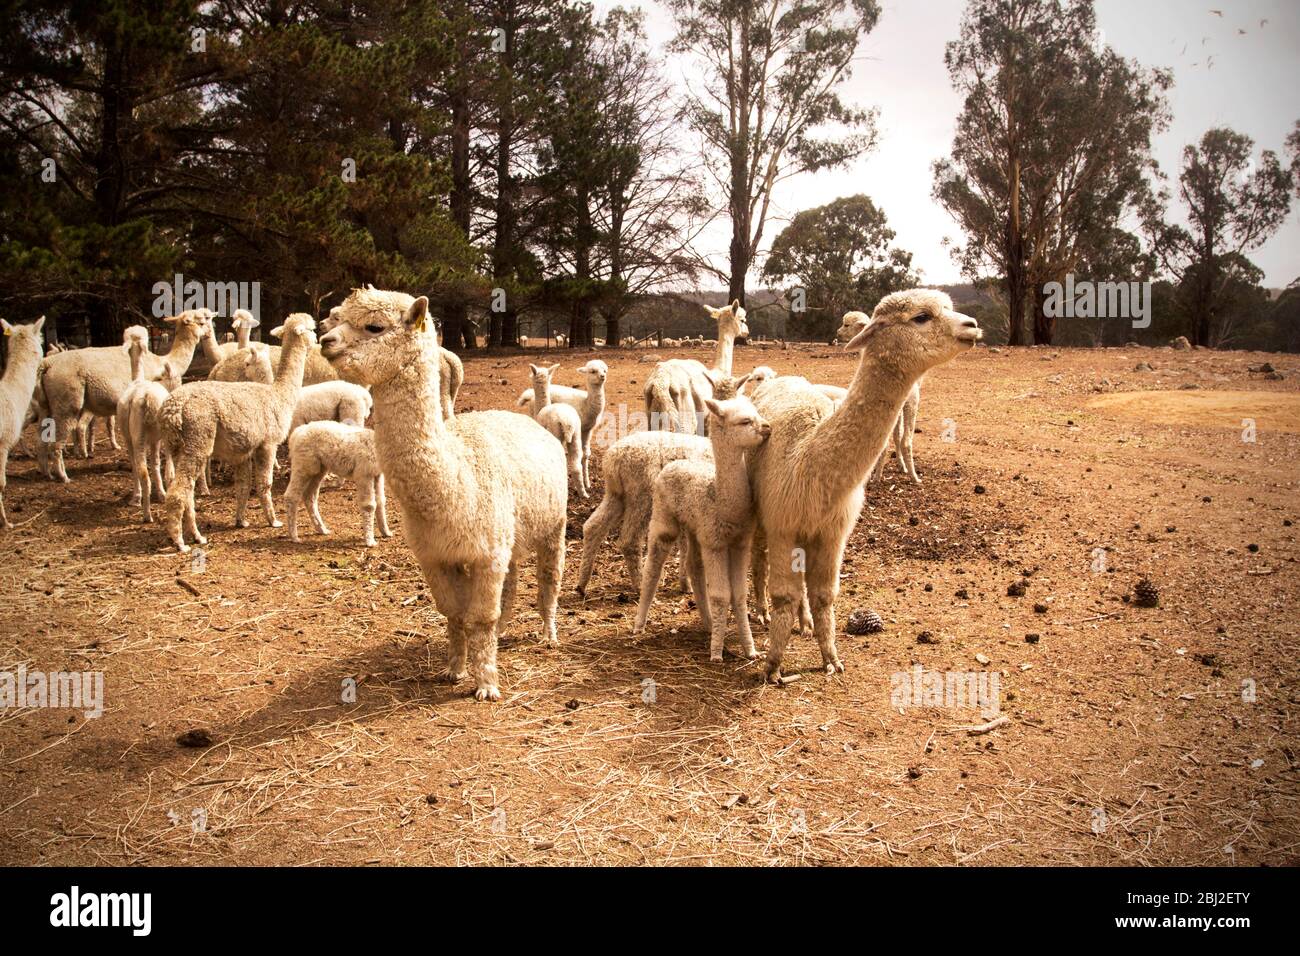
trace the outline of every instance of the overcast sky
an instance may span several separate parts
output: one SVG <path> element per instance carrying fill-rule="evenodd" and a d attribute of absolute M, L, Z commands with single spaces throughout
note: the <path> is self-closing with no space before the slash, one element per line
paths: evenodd
<path fill-rule="evenodd" d="M 927 284 L 948 284 L 962 279 L 942 241 L 947 236 L 960 243 L 962 238 L 951 217 L 931 200 L 931 163 L 950 148 L 960 100 L 953 92 L 943 63 L 944 45 L 957 36 L 964 1 L 958 0 L 883 0 L 880 25 L 861 42 L 854 75 L 842 92 L 850 103 L 879 108 L 880 141 L 873 153 L 843 170 L 794 178 L 779 189 L 773 209 L 782 218 L 841 196 L 864 191 L 885 211 L 902 247 L 911 250 Z M 1300 77 L 1295 58 L 1300 45 L 1300 4 L 1290 0 L 1096 0 L 1098 22 L 1108 45 L 1145 65 L 1172 68 L 1175 84 L 1169 95 L 1173 123 L 1154 145 L 1160 167 L 1173 179 L 1180 167 L 1182 147 L 1215 126 L 1226 125 L 1253 138 L 1258 152 L 1266 147 L 1282 154 L 1285 137 L 1300 117 Z M 1267 286 L 1284 286 L 1300 275 L 1300 214 L 1293 210 L 1284 227 L 1250 258 L 1264 271 Z M 621 5 L 645 8 L 652 45 L 663 46 L 673 36 L 672 19 L 655 0 L 625 0 Z M 728 226 L 721 225 L 706 248 L 725 252 Z M 784 223 L 777 220 L 765 232 L 764 249 Z M 616 4 L 597 0 L 599 11 Z M 717 255 L 714 263 L 725 265 L 725 255 Z"/>

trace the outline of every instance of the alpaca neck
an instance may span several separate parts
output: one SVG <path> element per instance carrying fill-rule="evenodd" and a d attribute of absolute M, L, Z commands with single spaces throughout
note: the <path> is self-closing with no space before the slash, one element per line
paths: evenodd
<path fill-rule="evenodd" d="M 16 349 L 10 346 L 3 375 L 0 379 L 0 386 L 13 399 L 12 404 L 20 410 L 19 421 L 23 420 L 20 412 L 25 412 L 29 400 L 35 387 L 38 369 L 43 358 L 38 347 L 33 349 Z"/>
<path fill-rule="evenodd" d="M 715 352 L 715 359 L 713 368 L 723 372 L 728 376 L 732 376 L 735 332 L 731 330 L 719 330 L 718 340 Z"/>
<path fill-rule="evenodd" d="M 175 367 L 183 371 L 189 367 L 195 351 L 199 344 L 200 339 L 189 325 L 184 325 L 177 331 L 166 357 Z"/>
<path fill-rule="evenodd" d="M 719 439 L 716 433 L 711 436 L 714 456 L 715 476 L 719 518 L 725 522 L 740 523 L 749 516 L 751 509 L 751 490 L 743 451 Z"/>
<path fill-rule="evenodd" d="M 414 466 L 423 481 L 435 482 L 457 473 L 459 469 L 453 467 L 459 440 L 449 432 L 443 420 L 440 392 L 439 356 L 433 336 L 421 334 L 413 337 L 406 353 L 399 357 L 399 372 L 385 382 L 372 385 L 374 428 L 381 465 L 400 488 L 403 475 L 398 463 L 416 455 Z"/>
<path fill-rule="evenodd" d="M 213 364 L 219 362 L 223 357 L 216 339 L 215 332 L 210 326 L 207 332 L 200 341 L 205 357 Z M 181 336 L 177 335 L 172 347 L 169 357 L 175 352 Z"/>
<path fill-rule="evenodd" d="M 908 373 L 896 364 L 864 350 L 846 397 L 838 409 L 813 430 L 800 455 L 800 468 L 805 476 L 833 500 L 847 496 L 865 480 L 891 435 L 903 403 L 917 376 Z"/>
<path fill-rule="evenodd" d="M 549 379 L 545 379 L 539 383 L 535 381 L 534 385 L 533 404 L 532 410 L 535 417 L 540 410 L 550 404 Z"/>
<path fill-rule="evenodd" d="M 143 344 L 137 341 L 132 341 L 129 348 L 131 372 L 131 381 L 143 381 L 143 354 L 144 348 Z"/>
<path fill-rule="evenodd" d="M 277 392 L 286 398 L 291 406 L 295 403 L 301 388 L 309 346 L 306 337 L 295 333 L 291 341 L 282 348 L 280 360 L 272 385 Z"/>
<path fill-rule="evenodd" d="M 251 332 L 251 326 L 245 323 L 241 323 L 237 330 L 237 349 L 242 349 L 247 348 L 250 340 Z"/>

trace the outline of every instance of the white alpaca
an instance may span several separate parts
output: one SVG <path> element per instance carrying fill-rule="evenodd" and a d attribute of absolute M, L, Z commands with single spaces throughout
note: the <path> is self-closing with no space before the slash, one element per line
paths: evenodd
<path fill-rule="evenodd" d="M 586 389 L 551 384 L 550 389 L 550 402 L 570 405 L 577 410 L 582 424 L 583 468 L 583 485 L 589 487 L 591 483 L 590 468 L 592 435 L 604 412 L 606 405 L 605 385 L 608 375 L 608 365 L 600 360 L 592 360 L 575 370 L 585 378 Z M 532 407 L 534 399 L 533 389 L 525 389 L 516 401 L 520 407 Z"/>
<path fill-rule="evenodd" d="M 289 437 L 291 477 L 285 496 L 288 535 L 292 541 L 298 542 L 297 515 L 303 500 L 318 534 L 331 534 L 319 513 L 319 490 L 324 477 L 331 472 L 354 482 L 365 525 L 365 543 L 368 548 L 375 545 L 375 518 L 378 513 L 380 533 L 385 537 L 392 537 L 387 521 L 384 478 L 378 464 L 373 431 L 367 428 L 331 421 L 313 421 L 295 429 Z"/>
<path fill-rule="evenodd" d="M 736 621 L 742 652 L 747 658 L 757 657 L 748 619 L 747 575 L 755 523 L 746 456 L 766 440 L 771 430 L 747 397 L 740 396 L 720 402 L 706 397 L 713 462 L 678 461 L 667 464 L 655 480 L 652 515 L 648 533 L 648 550 L 643 573 L 634 634 L 643 630 L 670 546 L 684 533 L 689 539 L 695 599 L 704 627 L 711 629 L 710 660 L 722 661 L 729 608 Z"/>
<path fill-rule="evenodd" d="M 296 402 L 290 427 L 290 434 L 308 422 L 331 421 L 363 427 L 371 413 L 373 401 L 370 394 L 365 388 L 346 381 L 339 380 L 303 387 Z"/>
<path fill-rule="evenodd" d="M 181 552 L 189 551 L 185 536 L 203 545 L 207 541 L 198 531 L 194 502 L 194 483 L 210 457 L 237 466 L 235 526 L 248 527 L 245 513 L 250 485 L 255 471 L 256 488 L 268 526 L 279 527 L 271 497 L 271 483 L 277 447 L 286 440 L 301 385 L 308 352 L 315 346 L 314 320 L 302 313 L 290 315 L 281 329 L 287 345 L 273 384 L 203 381 L 180 386 L 166 401 L 159 412 L 164 445 L 175 465 L 175 477 L 168 489 L 166 501 L 167 535 Z"/>
<path fill-rule="evenodd" d="M 915 468 L 913 457 L 914 432 L 921 394 L 923 376 L 914 383 L 901 409 L 893 431 L 893 444 L 900 468 L 915 484 L 920 484 L 921 480 Z M 850 311 L 843 316 L 841 325 L 836 334 L 836 340 L 842 343 L 850 341 L 870 323 L 871 318 L 861 311 Z M 879 482 L 883 476 L 887 456 L 883 450 L 869 478 L 874 482 Z M 819 386 L 818 388 L 838 403 L 844 400 L 847 390 L 833 386 Z"/>
<path fill-rule="evenodd" d="M 690 434 L 702 433 L 703 397 L 712 397 L 712 386 L 706 374 L 710 371 L 703 363 L 692 359 L 671 359 L 659 363 L 647 379 L 643 391 L 647 418 L 652 430 L 670 430 Z M 704 306 L 717 323 L 719 332 L 712 371 L 730 376 L 732 372 L 735 338 L 748 336 L 746 313 L 736 300 L 720 310 Z"/>
<path fill-rule="evenodd" d="M 561 348 L 566 347 L 567 343 L 567 337 L 561 333 L 556 335 L 556 341 L 557 347 Z"/>
<path fill-rule="evenodd" d="M 707 438 L 668 431 L 638 431 L 619 439 L 604 454 L 602 463 L 605 489 L 601 503 L 583 525 L 583 555 L 576 591 L 584 596 L 598 554 L 616 523 L 621 527 L 616 545 L 623 556 L 632 592 L 640 591 L 642 558 L 651 516 L 654 481 L 669 462 L 680 460 L 712 461 L 712 445 Z M 683 553 L 681 578 L 683 591 L 690 587 L 686 572 L 689 556 Z"/>
<path fill-rule="evenodd" d="M 861 350 L 859 365 L 840 409 L 803 379 L 779 377 L 755 389 L 752 401 L 773 428 L 770 439 L 751 456 L 751 477 L 771 575 L 772 609 L 766 670 L 769 678 L 779 678 L 785 647 L 806 588 L 813 626 L 827 674 L 844 670 L 835 647 L 834 607 L 844 546 L 863 504 L 863 482 L 884 447 L 911 387 L 923 373 L 971 348 L 982 335 L 975 320 L 953 311 L 951 299 L 939 291 L 916 289 L 889 295 L 877 305 L 871 321 L 846 347 Z M 755 593 L 760 612 L 766 595 Z M 763 546 L 756 534 L 754 557 Z M 761 576 L 755 567 L 756 593 Z"/>
<path fill-rule="evenodd" d="M 36 391 L 40 418 L 52 417 L 55 423 L 54 474 L 60 481 L 69 482 L 64 461 L 64 446 L 74 428 L 79 436 L 87 432 L 90 416 L 115 416 L 119 399 L 131 381 L 131 360 L 124 347 L 115 346 L 66 351 L 45 358 L 41 363 Z M 170 351 L 164 356 L 145 351 L 141 357 L 144 378 L 151 379 L 159 375 L 164 361 L 182 373 L 189 367 L 195 351 L 210 327 L 211 313 L 207 310 L 193 310 L 170 318 L 175 332 Z"/>
<path fill-rule="evenodd" d="M 141 505 L 143 522 L 152 523 L 151 503 L 156 494 L 160 499 L 165 492 L 162 470 L 163 453 L 158 413 L 172 391 L 181 384 L 181 375 L 165 361 L 157 379 L 145 379 L 142 357 L 148 349 L 148 332 L 143 326 L 132 326 L 125 331 L 124 338 L 132 363 L 132 381 L 119 400 L 116 415 L 119 428 L 124 437 L 135 484 L 131 503 Z"/>
<path fill-rule="evenodd" d="M 564 449 L 568 470 L 570 491 L 576 490 L 581 498 L 589 497 L 584 474 L 583 457 L 582 422 L 577 411 L 572 405 L 550 402 L 550 379 L 559 364 L 548 367 L 529 364 L 532 380 L 530 414 L 558 440 Z"/>
<path fill-rule="evenodd" d="M 529 339 L 527 335 L 520 335 L 518 339 L 518 344 L 523 348 L 527 348 L 529 343 Z"/>
<path fill-rule="evenodd" d="M 0 380 L 0 525 L 7 530 L 13 527 L 7 516 L 4 506 L 3 496 L 7 481 L 7 461 L 10 450 L 19 440 L 31 403 L 42 355 L 41 336 L 45 320 L 43 316 L 30 325 L 12 325 L 6 321 L 0 320 L 4 335 L 8 340 L 7 360 L 3 376 Z"/>
<path fill-rule="evenodd" d="M 322 350 L 346 380 L 371 387 L 375 405 L 375 438 L 379 464 L 402 507 L 405 533 L 440 612 L 446 617 L 450 657 L 442 678 L 455 683 L 470 672 L 478 700 L 500 699 L 496 660 L 498 637 L 512 613 L 519 564 L 529 554 L 537 556 L 538 606 L 545 641 L 557 643 L 555 614 L 564 561 L 567 494 L 566 465 L 562 448 L 546 430 L 527 416 L 498 411 L 467 413 L 445 421 L 439 398 L 438 347 L 425 297 L 358 288 L 340 307 L 341 322 L 321 338 Z"/>
<path fill-rule="evenodd" d="M 235 341 L 218 344 L 216 340 L 215 327 L 210 325 L 208 332 L 201 341 L 204 353 L 214 368 L 224 359 L 250 346 L 251 329 L 258 327 L 260 323 L 248 310 L 238 309 L 232 317 L 232 324 L 236 337 Z M 209 378 L 213 378 L 210 372 Z"/>

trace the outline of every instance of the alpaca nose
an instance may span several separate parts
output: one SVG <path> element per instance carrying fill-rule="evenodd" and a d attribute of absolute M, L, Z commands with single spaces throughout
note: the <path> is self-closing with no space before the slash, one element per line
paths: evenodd
<path fill-rule="evenodd" d="M 763 438 L 766 439 L 770 436 L 772 429 L 771 424 L 764 422 L 760 428 L 760 432 Z"/>

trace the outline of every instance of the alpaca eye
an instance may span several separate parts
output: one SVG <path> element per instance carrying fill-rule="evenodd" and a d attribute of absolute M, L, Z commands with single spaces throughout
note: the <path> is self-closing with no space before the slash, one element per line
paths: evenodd
<path fill-rule="evenodd" d="M 919 324 L 922 324 L 929 321 L 932 317 L 929 313 L 921 313 L 914 317 L 912 321 Z"/>
<path fill-rule="evenodd" d="M 367 331 L 373 334 L 379 334 L 383 332 L 385 328 L 381 325 L 375 324 L 366 325 L 366 331 Z"/>

